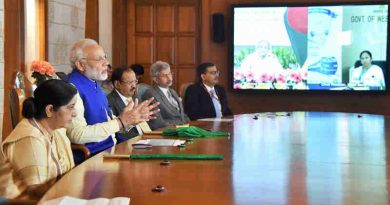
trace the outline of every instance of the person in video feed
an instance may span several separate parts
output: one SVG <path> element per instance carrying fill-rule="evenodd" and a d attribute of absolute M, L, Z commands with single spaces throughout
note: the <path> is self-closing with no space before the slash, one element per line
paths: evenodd
<path fill-rule="evenodd" d="M 381 88 L 385 87 L 384 76 L 382 69 L 378 66 L 372 64 L 372 54 L 369 50 L 365 50 L 360 53 L 360 60 L 362 65 L 354 69 L 351 76 L 350 83 L 362 84 L 365 86 L 377 86 Z"/>
<path fill-rule="evenodd" d="M 278 59 L 272 52 L 271 46 L 269 42 L 264 40 L 260 40 L 257 44 L 254 52 L 246 57 L 242 62 L 240 70 L 246 75 L 251 75 L 255 81 L 260 81 L 258 80 L 265 77 L 265 73 L 269 79 L 274 79 L 281 71 L 282 73 L 283 68 Z M 266 81 L 266 79 L 262 79 L 264 80 L 260 80 L 262 82 Z"/>

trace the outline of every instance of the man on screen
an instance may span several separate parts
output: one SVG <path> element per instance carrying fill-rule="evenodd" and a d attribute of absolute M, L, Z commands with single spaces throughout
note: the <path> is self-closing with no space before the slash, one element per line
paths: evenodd
<path fill-rule="evenodd" d="M 247 76 L 251 76 L 255 82 L 266 82 L 275 79 L 277 75 L 282 72 L 283 68 L 278 59 L 272 52 L 271 46 L 269 42 L 264 40 L 260 40 L 257 44 L 255 51 L 244 59 L 241 65 L 240 69 L 243 74 Z"/>

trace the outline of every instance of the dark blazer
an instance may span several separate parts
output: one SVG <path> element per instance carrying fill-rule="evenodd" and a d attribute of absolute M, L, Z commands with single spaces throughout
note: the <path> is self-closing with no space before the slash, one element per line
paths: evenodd
<path fill-rule="evenodd" d="M 215 109 L 210 95 L 207 90 L 202 83 L 197 83 L 189 86 L 186 90 L 184 102 L 184 107 L 187 114 L 191 120 L 195 120 L 203 118 L 211 118 L 216 117 Z M 232 115 L 232 111 L 229 107 L 225 90 L 222 86 L 216 85 L 214 87 L 221 104 L 221 109 L 223 117 L 227 115 Z"/>
<path fill-rule="evenodd" d="M 123 110 L 125 107 L 125 105 L 123 101 L 115 89 L 111 91 L 107 96 L 108 101 L 114 115 L 119 116 L 119 115 Z M 135 127 L 125 133 L 116 133 L 117 144 L 118 143 L 120 143 L 134 137 L 140 135 Z"/>
<path fill-rule="evenodd" d="M 178 95 L 173 89 L 169 89 L 173 97 L 179 105 L 179 111 L 169 102 L 167 98 L 158 86 L 155 86 L 145 92 L 142 96 L 142 101 L 149 99 L 150 97 L 154 97 L 156 101 L 160 103 L 159 108 L 160 112 L 156 114 L 157 119 L 149 121 L 148 123 L 152 130 L 168 126 L 169 125 L 175 125 L 187 123 L 189 120 L 188 116 L 184 112 L 183 106 L 181 100 Z"/>

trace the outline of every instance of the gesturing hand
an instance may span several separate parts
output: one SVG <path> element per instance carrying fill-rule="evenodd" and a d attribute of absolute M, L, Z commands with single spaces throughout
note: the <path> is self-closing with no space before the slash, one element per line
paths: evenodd
<path fill-rule="evenodd" d="M 155 119 L 154 113 L 155 114 L 157 113 L 161 110 L 157 109 L 159 108 L 155 109 L 159 104 L 157 101 L 153 103 L 154 99 L 153 97 L 139 104 L 137 99 L 135 100 L 134 105 L 131 109 L 131 105 L 126 106 L 122 112 L 119 117 L 126 129 L 132 125 L 134 126 L 144 121 L 147 121 L 151 119 Z"/>

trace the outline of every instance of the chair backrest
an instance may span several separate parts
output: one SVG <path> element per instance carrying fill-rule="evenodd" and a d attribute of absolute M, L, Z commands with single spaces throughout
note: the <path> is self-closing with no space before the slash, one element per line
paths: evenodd
<path fill-rule="evenodd" d="M 56 72 L 56 76 L 57 75 L 59 79 L 66 81 L 67 81 L 68 76 L 67 75 L 66 73 L 62 72 Z"/>
<path fill-rule="evenodd" d="M 10 109 L 12 124 L 13 128 L 15 128 L 18 123 L 22 118 L 22 105 L 25 98 L 25 96 L 23 90 L 20 88 L 13 88 L 9 94 L 10 105 Z"/>
<path fill-rule="evenodd" d="M 182 100 L 183 105 L 184 105 L 185 95 L 186 91 L 189 86 L 193 84 L 194 83 L 183 83 L 185 84 L 181 84 L 180 87 L 179 94 Z"/>
<path fill-rule="evenodd" d="M 141 100 L 142 95 L 148 90 L 152 87 L 151 86 L 147 84 L 143 83 L 140 83 L 139 85 L 138 83 L 136 95 L 139 101 L 140 100 Z"/>

